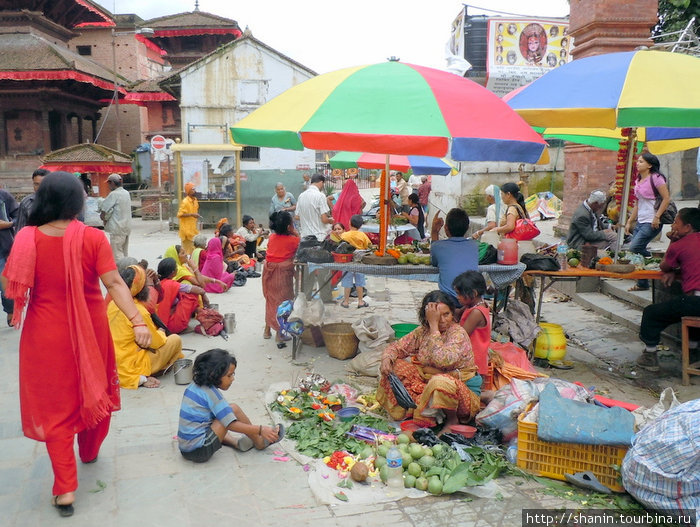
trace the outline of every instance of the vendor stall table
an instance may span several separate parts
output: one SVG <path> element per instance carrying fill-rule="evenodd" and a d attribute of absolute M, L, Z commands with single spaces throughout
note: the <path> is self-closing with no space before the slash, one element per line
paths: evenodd
<path fill-rule="evenodd" d="M 402 225 L 392 225 L 388 227 L 388 233 L 397 237 L 405 234 L 414 239 L 415 240 L 420 240 L 421 238 L 418 229 L 410 224 L 406 224 Z M 371 223 L 364 223 L 360 229 L 362 232 L 379 233 L 380 228 L 379 224 Z"/>
<path fill-rule="evenodd" d="M 439 268 L 429 265 L 370 265 L 357 262 L 341 263 L 305 263 L 295 262 L 295 295 L 303 290 L 303 268 L 307 265 L 309 273 L 320 268 L 344 273 L 355 272 L 375 276 L 384 276 L 399 279 L 432 281 L 437 283 Z M 507 265 L 491 264 L 478 266 L 478 272 L 487 273 L 497 290 L 506 289 L 506 297 L 511 284 L 521 276 L 527 267 L 521 263 L 513 265 Z M 294 337 L 293 342 L 292 359 L 296 358 L 297 353 L 301 346 L 301 339 Z M 494 296 L 493 314 L 496 314 L 496 302 L 499 297 L 498 292 Z"/>
<path fill-rule="evenodd" d="M 584 277 L 630 279 L 628 280 L 649 279 L 654 280 L 662 278 L 663 273 L 659 270 L 641 270 L 623 274 L 583 268 L 575 268 L 562 271 L 550 271 L 528 270 L 523 273 L 524 276 L 539 277 L 540 281 L 539 291 L 536 315 L 536 322 L 539 323 L 541 311 L 541 306 L 544 292 L 548 289 L 556 282 L 575 282 Z M 545 283 L 546 278 L 549 282 Z M 654 287 L 654 281 L 651 286 Z"/>

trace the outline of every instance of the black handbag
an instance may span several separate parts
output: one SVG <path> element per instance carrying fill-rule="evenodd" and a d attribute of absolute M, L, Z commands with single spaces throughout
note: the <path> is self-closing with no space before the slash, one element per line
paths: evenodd
<path fill-rule="evenodd" d="M 663 214 L 659 217 L 660 224 L 672 224 L 674 221 L 677 214 L 677 207 L 674 201 L 670 201 L 666 209 Z M 650 181 L 655 197 L 654 210 L 657 212 L 663 199 L 663 198 L 658 191 L 654 183 L 653 175 L 650 176 Z"/>
<path fill-rule="evenodd" d="M 398 405 L 405 409 L 409 409 L 416 408 L 417 406 L 401 381 L 394 373 L 390 373 L 388 376 L 392 391 L 397 401 Z"/>
<path fill-rule="evenodd" d="M 534 253 L 527 253 L 522 255 L 520 262 L 526 265 L 526 270 L 554 271 L 558 271 L 561 269 L 560 265 L 556 259 L 550 256 L 542 255 Z"/>

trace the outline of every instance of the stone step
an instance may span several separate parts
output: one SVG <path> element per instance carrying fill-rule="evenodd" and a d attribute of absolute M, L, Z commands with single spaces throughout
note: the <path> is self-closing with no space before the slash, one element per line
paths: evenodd
<path fill-rule="evenodd" d="M 584 307 L 590 309 L 594 312 L 634 331 L 638 331 L 641 323 L 642 312 L 641 309 L 632 307 L 629 303 L 616 299 L 603 293 L 592 292 L 586 293 L 576 293 L 573 298 L 575 302 Z"/>
<path fill-rule="evenodd" d="M 641 310 L 652 303 L 652 292 L 650 288 L 648 291 L 629 291 L 630 288 L 634 286 L 636 282 L 633 280 L 626 280 L 605 278 L 600 280 L 600 292 L 607 294 L 611 297 L 624 302 Z"/>

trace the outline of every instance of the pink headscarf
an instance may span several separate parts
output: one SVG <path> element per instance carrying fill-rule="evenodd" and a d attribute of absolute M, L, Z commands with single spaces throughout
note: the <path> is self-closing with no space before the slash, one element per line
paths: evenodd
<path fill-rule="evenodd" d="M 335 222 L 341 222 L 346 229 L 350 227 L 350 219 L 353 215 L 362 213 L 362 205 L 363 201 L 356 184 L 353 179 L 348 179 L 345 183 L 341 193 L 336 203 L 333 208 L 332 215 Z"/>
<path fill-rule="evenodd" d="M 224 261 L 221 241 L 219 237 L 214 237 L 207 243 L 207 257 L 201 272 L 205 276 L 223 281 L 229 288 L 232 284 L 235 276 L 224 271 Z M 220 284 L 212 283 L 206 283 L 204 289 L 208 292 L 219 293 L 223 292 Z"/>

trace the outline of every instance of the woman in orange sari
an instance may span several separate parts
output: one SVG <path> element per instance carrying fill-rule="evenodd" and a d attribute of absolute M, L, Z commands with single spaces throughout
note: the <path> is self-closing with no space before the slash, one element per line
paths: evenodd
<path fill-rule="evenodd" d="M 277 332 L 276 338 L 278 349 L 286 346 L 279 333 L 279 324 L 277 320 L 277 309 L 281 303 L 294 298 L 293 278 L 294 274 L 294 267 L 293 260 L 300 241 L 298 234 L 295 230 L 291 213 L 284 211 L 273 213 L 270 217 L 270 228 L 272 232 L 269 238 L 266 259 L 262 275 L 262 289 L 266 301 L 264 338 L 268 340 L 271 336 L 271 328 Z"/>
<path fill-rule="evenodd" d="M 445 421 L 443 431 L 449 431 L 449 426 L 471 420 L 480 409 L 480 398 L 468 388 L 466 383 L 475 376 L 476 370 L 469 337 L 461 326 L 454 320 L 455 306 L 450 296 L 438 289 L 425 295 L 419 313 L 420 326 L 407 335 L 387 346 L 383 353 L 380 368 L 381 377 L 377 394 L 377 399 L 393 419 L 400 420 L 407 417 L 407 411 L 399 405 L 392 391 L 388 376 L 392 372 L 401 380 L 417 406 L 412 412 L 413 418 L 433 425 L 438 421 Z"/>

